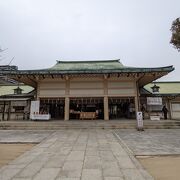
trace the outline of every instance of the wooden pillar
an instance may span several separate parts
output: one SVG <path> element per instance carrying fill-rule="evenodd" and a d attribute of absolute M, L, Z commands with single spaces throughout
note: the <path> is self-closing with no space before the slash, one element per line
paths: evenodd
<path fill-rule="evenodd" d="M 8 104 L 8 111 L 7 120 L 10 120 L 11 114 L 11 101 L 9 101 Z"/>
<path fill-rule="evenodd" d="M 70 85 L 70 81 L 68 76 L 65 76 L 66 83 L 65 87 L 66 85 L 65 90 L 65 96 L 66 94 L 65 101 L 65 107 L 64 118 L 65 122 L 67 120 L 69 120 L 69 116 L 70 102 L 69 93 Z"/>
<path fill-rule="evenodd" d="M 6 102 L 5 100 L 3 104 L 3 108 L 2 121 L 6 120 L 5 119 L 5 110 Z"/>
<path fill-rule="evenodd" d="M 141 107 L 140 96 L 139 87 L 138 83 L 136 83 L 137 93 L 137 98 L 138 106 L 138 110 L 139 112 Z"/>
<path fill-rule="evenodd" d="M 65 122 L 67 120 L 69 120 L 69 108 L 70 102 L 69 97 L 66 97 L 65 100 L 65 113 L 64 118 Z"/>
<path fill-rule="evenodd" d="M 39 81 L 36 87 L 36 91 L 35 98 L 37 100 L 41 99 L 39 98 L 40 94 L 40 83 Z"/>
<path fill-rule="evenodd" d="M 138 101 L 138 97 L 136 95 L 135 100 L 135 107 L 136 115 L 137 117 L 137 113 L 139 110 Z"/>
<path fill-rule="evenodd" d="M 108 98 L 108 82 L 107 75 L 104 75 L 104 120 L 109 120 L 109 113 Z"/>
<path fill-rule="evenodd" d="M 106 95 L 104 98 L 104 120 L 109 120 L 109 111 L 108 102 L 108 98 Z"/>
<path fill-rule="evenodd" d="M 171 111 L 172 113 L 170 105 L 170 101 L 167 97 L 167 102 L 168 114 L 169 116 L 168 117 L 171 121 L 172 118 Z"/>
<path fill-rule="evenodd" d="M 139 94 L 139 88 L 138 83 L 139 82 L 135 81 L 135 93 L 136 91 L 135 95 L 134 99 L 135 97 L 134 101 L 135 99 L 135 106 L 136 116 L 136 120 L 137 118 L 137 112 L 140 111 L 140 101 L 139 97 L 140 99 Z"/>

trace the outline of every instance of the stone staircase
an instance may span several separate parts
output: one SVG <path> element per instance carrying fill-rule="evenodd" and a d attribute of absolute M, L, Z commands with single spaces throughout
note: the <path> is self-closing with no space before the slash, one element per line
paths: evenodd
<path fill-rule="evenodd" d="M 54 120 L 48 121 L 1 121 L 0 124 L 0 130 L 52 130 L 69 129 L 73 128 L 74 129 L 80 129 L 78 128 L 85 129 L 135 129 L 136 127 L 136 120 L 124 120 L 120 119 L 122 120 L 111 120 L 107 121 L 101 120 L 76 120 L 64 121 L 60 120 L 52 121 Z M 180 121 L 170 120 L 162 120 L 158 121 L 144 120 L 144 129 L 176 129 L 180 128 Z"/>
<path fill-rule="evenodd" d="M 180 129 L 180 121 L 178 120 L 164 120 L 156 121 L 146 120 L 144 123 L 145 130 L 146 129 Z"/>

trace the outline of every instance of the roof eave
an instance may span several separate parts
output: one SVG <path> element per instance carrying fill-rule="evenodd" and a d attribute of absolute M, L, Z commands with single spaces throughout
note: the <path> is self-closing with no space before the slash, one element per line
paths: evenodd
<path fill-rule="evenodd" d="M 161 72 L 166 72 L 168 73 L 174 70 L 174 67 L 172 66 L 166 66 L 168 67 L 152 68 L 128 68 L 114 69 L 110 69 L 94 70 L 88 69 L 90 70 L 68 70 L 64 71 L 58 70 L 24 70 L 10 71 L 6 71 L 0 72 L 1 74 L 6 75 L 38 75 L 57 74 L 96 74 L 113 73 L 144 73 Z"/>

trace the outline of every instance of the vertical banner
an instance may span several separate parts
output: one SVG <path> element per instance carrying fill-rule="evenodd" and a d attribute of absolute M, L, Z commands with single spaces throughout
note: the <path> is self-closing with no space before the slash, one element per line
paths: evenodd
<path fill-rule="evenodd" d="M 35 119 L 33 118 L 34 116 L 35 115 L 39 114 L 40 101 L 31 101 L 30 115 L 30 119 Z"/>
<path fill-rule="evenodd" d="M 137 119 L 137 129 L 139 130 L 143 130 L 143 117 L 142 112 L 137 112 L 137 117 L 136 115 Z"/>

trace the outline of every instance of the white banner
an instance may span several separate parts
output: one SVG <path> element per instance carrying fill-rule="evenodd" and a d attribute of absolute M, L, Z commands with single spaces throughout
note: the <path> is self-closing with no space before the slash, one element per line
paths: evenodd
<path fill-rule="evenodd" d="M 147 105 L 162 105 L 162 98 L 160 97 L 147 97 Z"/>
<path fill-rule="evenodd" d="M 34 120 L 50 120 L 51 117 L 50 114 L 32 114 L 31 119 Z"/>
<path fill-rule="evenodd" d="M 39 114 L 40 101 L 31 101 L 30 115 L 30 119 L 32 119 L 33 115 Z"/>

